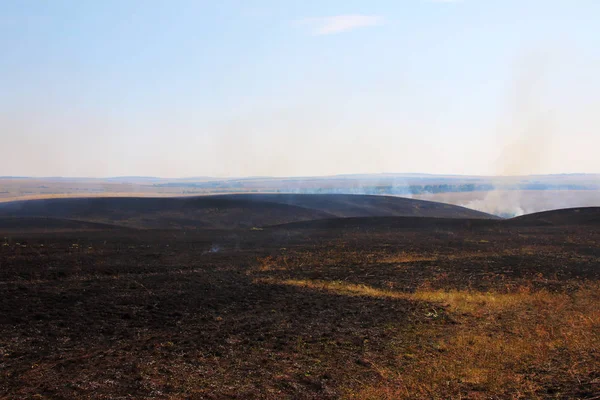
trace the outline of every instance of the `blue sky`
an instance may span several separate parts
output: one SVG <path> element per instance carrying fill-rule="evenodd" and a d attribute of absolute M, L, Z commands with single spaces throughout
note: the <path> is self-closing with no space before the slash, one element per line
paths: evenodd
<path fill-rule="evenodd" d="M 595 0 L 471 0 L 453 1 L 397 0 L 363 1 L 332 0 L 312 1 L 257 0 L 234 1 L 82 0 L 60 1 L 7 0 L 0 3 L 0 175 L 114 176 L 119 175 L 185 176 L 324 175 L 343 173 L 412 172 L 471 174 L 517 174 L 579 172 L 600 172 L 600 113 L 600 2 Z"/>

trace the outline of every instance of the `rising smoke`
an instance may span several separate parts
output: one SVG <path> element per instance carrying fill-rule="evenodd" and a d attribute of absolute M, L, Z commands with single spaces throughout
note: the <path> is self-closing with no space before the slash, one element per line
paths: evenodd
<path fill-rule="evenodd" d="M 517 70 L 513 95 L 510 102 L 511 106 L 506 116 L 502 118 L 497 128 L 497 144 L 502 149 L 495 163 L 494 173 L 498 178 L 493 179 L 494 190 L 490 191 L 483 198 L 479 198 L 460 204 L 466 207 L 506 217 L 519 216 L 527 213 L 583 205 L 577 199 L 565 192 L 543 191 L 533 195 L 518 188 L 519 181 L 523 182 L 523 178 L 552 168 L 554 161 L 549 154 L 561 153 L 556 148 L 559 144 L 557 137 L 569 137 L 567 130 L 574 126 L 569 119 L 568 105 L 562 100 L 562 92 L 556 90 L 558 86 L 551 69 L 554 65 L 548 56 L 537 54 L 527 59 Z M 600 205 L 600 196 L 597 192 L 590 196 L 588 192 L 584 203 L 590 203 Z"/>

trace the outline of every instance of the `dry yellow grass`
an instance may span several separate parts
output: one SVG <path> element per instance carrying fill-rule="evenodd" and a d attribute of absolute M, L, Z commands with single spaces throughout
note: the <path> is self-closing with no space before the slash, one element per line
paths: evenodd
<path fill-rule="evenodd" d="M 261 257 L 257 258 L 258 265 L 255 270 L 260 272 L 281 271 L 286 269 L 285 265 L 287 264 L 285 256 L 278 260 L 270 255 L 265 257 Z M 252 272 L 254 271 L 249 271 Z"/>
<path fill-rule="evenodd" d="M 380 258 L 376 261 L 379 263 L 407 263 L 425 261 L 434 261 L 439 257 L 435 256 L 424 256 L 421 254 L 404 252 L 400 252 L 400 253 L 387 256 Z"/>
<path fill-rule="evenodd" d="M 526 398 L 531 399 L 551 397 L 553 381 L 558 377 L 566 381 L 575 382 L 588 379 L 599 365 L 600 355 L 600 284 L 583 284 L 573 293 L 556 292 L 520 287 L 509 293 L 465 291 L 418 290 L 414 293 L 404 293 L 340 281 L 278 280 L 266 278 L 259 281 L 267 283 L 287 285 L 351 296 L 363 296 L 400 299 L 434 304 L 433 310 L 428 316 L 435 319 L 445 314 L 458 324 L 432 324 L 420 326 L 412 335 L 411 343 L 398 349 L 395 367 L 374 366 L 384 379 L 380 384 L 348 392 L 346 397 L 356 399 L 467 398 L 479 399 L 489 398 L 490 392 L 499 398 Z M 542 397 L 539 392 L 549 389 L 549 395 Z M 595 387 L 600 391 L 600 380 Z"/>

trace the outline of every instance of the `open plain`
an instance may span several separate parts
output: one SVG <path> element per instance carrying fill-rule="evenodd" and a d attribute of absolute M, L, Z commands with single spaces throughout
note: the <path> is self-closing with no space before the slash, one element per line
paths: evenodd
<path fill-rule="evenodd" d="M 419 398 L 508 399 L 597 399 L 600 394 L 600 208 L 571 209 L 501 220 L 452 206 L 401 199 L 354 196 L 246 197 L 197 200 L 164 199 L 128 205 L 117 199 L 106 199 L 90 208 L 89 200 L 55 200 L 50 205 L 39 202 L 6 203 L 0 213 L 0 399 L 249 399 L 412 399 Z"/>

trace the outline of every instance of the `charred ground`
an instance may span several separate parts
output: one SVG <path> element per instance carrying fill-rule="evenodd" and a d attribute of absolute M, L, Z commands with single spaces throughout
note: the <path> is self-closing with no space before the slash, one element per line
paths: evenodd
<path fill-rule="evenodd" d="M 457 206 L 433 202 L 385 196 L 276 194 L 239 194 L 176 198 L 83 198 L 32 200 L 4 203 L 0 204 L 0 216 L 21 217 L 41 217 L 103 223 L 138 228 L 161 229 L 165 228 L 188 229 L 256 227 L 302 221 L 346 217 L 403 216 L 454 218 L 497 218 L 487 214 Z"/>
<path fill-rule="evenodd" d="M 573 219 L 583 211 L 567 210 L 553 213 L 552 221 L 570 221 L 539 224 L 539 216 L 510 221 L 382 217 L 331 219 L 332 211 L 322 208 L 311 211 L 329 219 L 275 226 L 191 229 L 132 229 L 66 220 L 65 224 L 28 215 L 29 226 L 0 219 L 0 398 L 146 398 L 150 399 L 301 398 L 570 398 L 591 399 L 600 394 L 600 226 L 594 218 Z M 46 233 L 34 227 L 45 222 L 58 224 Z M 136 221 L 149 217 L 140 211 Z M 598 209 L 583 212 L 597 215 Z"/>

